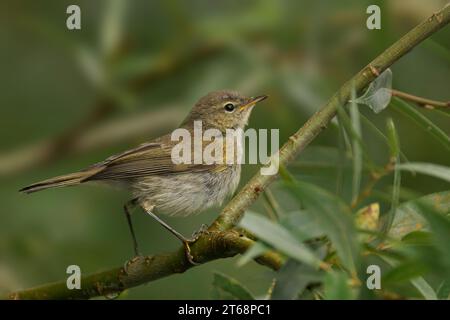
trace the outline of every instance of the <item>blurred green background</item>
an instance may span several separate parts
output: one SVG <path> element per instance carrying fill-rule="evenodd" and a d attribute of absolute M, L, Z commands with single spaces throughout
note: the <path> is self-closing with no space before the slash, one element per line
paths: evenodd
<path fill-rule="evenodd" d="M 130 196 L 125 192 L 89 186 L 51 190 L 28 196 L 16 192 L 21 187 L 41 179 L 77 170 L 171 130 L 180 122 L 198 98 L 212 90 L 228 88 L 250 95 L 267 94 L 271 97 L 254 111 L 249 126 L 256 128 L 279 128 L 281 144 L 350 77 L 419 22 L 442 7 L 447 1 L 321 1 L 0 1 L 0 204 L 0 293 L 66 278 L 66 266 L 78 264 L 84 274 L 123 264 L 132 254 L 131 241 L 121 207 Z M 238 268 L 235 258 L 214 262 L 128 291 L 121 297 L 143 299 L 205 299 L 211 297 L 213 271 L 217 270 L 241 280 L 257 296 L 263 297 L 275 274 L 254 262 Z M 450 31 L 447 27 L 393 65 L 393 88 L 437 100 L 448 100 L 450 72 Z M 382 129 L 387 117 L 392 117 L 398 129 L 403 151 L 410 160 L 450 165 L 450 153 L 401 114 L 388 109 L 377 115 L 363 105 L 360 112 Z M 178 240 L 137 209 L 133 218 L 143 253 L 151 254 L 179 248 Z M 421 195 L 447 189 L 449 184 L 430 177 L 405 174 L 402 178 L 402 185 Z M 189 218 L 167 218 L 168 222 L 188 236 L 203 223 L 210 223 L 219 213 L 219 208 Z M 381 165 L 387 161 L 388 153 L 383 143 L 363 126 L 364 141 L 374 160 Z M 366 7 L 377 3 L 382 9 L 382 30 L 366 29 Z M 66 7 L 77 3 L 81 8 L 81 30 L 66 30 Z M 337 128 L 331 125 L 311 146 L 338 146 Z M 313 167 L 303 166 L 299 177 L 320 184 L 323 175 L 332 174 Z M 427 110 L 419 110 L 450 134 L 449 119 Z M 250 165 L 244 167 L 241 183 L 245 183 L 259 167 Z M 266 209 L 259 199 L 252 209 L 262 212 Z"/>

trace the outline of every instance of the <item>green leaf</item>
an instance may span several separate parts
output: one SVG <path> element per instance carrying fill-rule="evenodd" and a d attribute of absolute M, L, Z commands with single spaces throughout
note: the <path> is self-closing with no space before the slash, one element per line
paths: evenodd
<path fill-rule="evenodd" d="M 448 280 L 443 281 L 440 285 L 437 293 L 438 299 L 446 300 L 450 299 L 450 279 L 446 279 Z"/>
<path fill-rule="evenodd" d="M 395 97 L 391 103 L 394 109 L 407 116 L 433 137 L 443 146 L 448 150 L 450 150 L 450 137 L 446 133 L 427 118 L 419 111 L 418 112 L 417 107 L 412 106 L 404 101 L 396 98 Z"/>
<path fill-rule="evenodd" d="M 353 168 L 352 185 L 352 201 L 356 200 L 359 194 L 360 186 L 361 182 L 362 164 L 362 151 L 359 143 L 355 138 L 352 142 Z M 362 136 L 360 120 L 358 108 L 357 104 L 354 102 L 350 102 L 350 115 L 352 127 L 356 137 L 360 140 L 362 140 Z M 355 99 L 356 95 L 354 87 L 352 90 L 352 99 Z"/>
<path fill-rule="evenodd" d="M 423 201 L 417 201 L 417 207 L 419 208 L 419 212 L 428 222 L 430 226 L 432 233 L 433 237 L 436 241 L 436 245 L 441 251 L 443 260 L 446 262 L 450 276 L 450 217 L 446 215 L 441 214 L 435 207 Z M 446 214 L 450 214 L 450 211 L 447 211 Z"/>
<path fill-rule="evenodd" d="M 119 47 L 122 37 L 124 23 L 124 16 L 126 9 L 127 1 L 119 0 L 111 0 L 106 3 L 106 7 L 104 10 L 103 18 L 101 22 L 101 34 L 100 38 L 101 42 L 101 49 L 106 58 L 110 58 L 114 53 L 114 51 L 119 49 Z"/>
<path fill-rule="evenodd" d="M 276 282 L 271 298 L 273 300 L 289 300 L 297 298 L 311 282 L 320 282 L 323 277 L 323 273 L 307 265 L 302 264 L 294 260 L 288 260 L 277 273 Z"/>
<path fill-rule="evenodd" d="M 415 277 L 409 280 L 414 287 L 419 291 L 426 300 L 436 300 L 437 296 L 434 290 L 424 278 L 420 276 Z M 398 262 L 394 261 L 395 260 L 384 255 L 378 255 L 391 266 L 394 268 L 398 266 Z"/>
<path fill-rule="evenodd" d="M 404 263 L 399 264 L 394 267 L 385 273 L 382 279 L 382 283 L 385 285 L 393 284 L 397 284 L 401 282 L 409 281 L 415 279 L 419 277 L 425 272 L 426 268 L 425 266 L 417 263 L 417 261 L 411 260 Z"/>
<path fill-rule="evenodd" d="M 437 296 L 435 292 L 431 286 L 424 278 L 420 277 L 416 278 L 411 280 L 411 281 L 418 291 L 423 295 L 426 300 L 437 300 Z"/>
<path fill-rule="evenodd" d="M 388 137 L 385 135 L 384 135 L 382 131 L 366 117 L 362 114 L 360 114 L 360 117 L 363 121 L 367 128 L 369 128 L 380 138 L 387 143 L 388 147 L 390 143 Z M 400 155 L 403 161 L 407 162 L 409 161 L 405 154 L 400 150 L 399 149 Z"/>
<path fill-rule="evenodd" d="M 290 182 L 295 181 L 295 179 L 294 178 L 286 168 L 284 165 L 280 164 L 279 167 L 279 174 L 281 178 L 285 181 Z"/>
<path fill-rule="evenodd" d="M 359 246 L 357 238 L 357 234 L 354 226 L 350 209 L 338 198 L 334 195 L 314 185 L 302 182 L 288 184 L 289 189 L 301 202 L 305 208 L 305 213 L 309 214 L 311 220 L 315 221 L 318 227 L 322 229 L 324 233 L 328 236 L 336 249 L 342 263 L 345 266 L 353 273 L 356 273 L 357 265 L 357 260 L 359 260 Z"/>
<path fill-rule="evenodd" d="M 450 182 L 450 168 L 445 166 L 427 163 L 412 162 L 408 163 L 402 164 L 396 166 L 397 169 L 420 173 L 435 177 Z"/>
<path fill-rule="evenodd" d="M 415 246 L 419 246 L 423 247 L 427 246 L 429 247 L 433 245 L 432 236 L 431 232 L 425 231 L 413 231 L 404 236 L 401 240 L 401 243 L 404 244 Z"/>
<path fill-rule="evenodd" d="M 231 296 L 233 299 L 244 300 L 255 300 L 254 296 L 237 280 L 225 275 L 221 273 L 214 273 L 213 288 L 214 286 L 216 298 L 223 296 L 222 292 L 224 292 Z"/>
<path fill-rule="evenodd" d="M 345 130 L 343 126 L 341 121 L 339 121 L 339 116 L 335 119 L 338 119 L 338 128 L 339 132 L 338 139 L 338 157 L 335 161 L 334 167 L 337 163 L 336 180 L 336 196 L 342 196 L 344 187 L 344 170 L 346 162 L 346 152 L 345 148 L 346 146 L 345 141 L 346 143 L 345 136 Z"/>
<path fill-rule="evenodd" d="M 386 218 L 386 222 L 384 226 L 384 232 L 388 232 L 390 228 L 395 217 L 397 207 L 399 203 L 400 192 L 401 182 L 401 174 L 399 169 L 397 165 L 396 165 L 394 172 L 393 186 L 392 195 L 391 207 Z M 390 155 L 394 160 L 396 164 L 400 163 L 400 145 L 398 135 L 393 121 L 390 117 L 387 121 L 387 134 L 389 143 Z"/>
<path fill-rule="evenodd" d="M 325 299 L 330 300 L 350 300 L 355 298 L 354 292 L 352 290 L 349 285 L 350 280 L 346 274 L 342 272 L 336 271 L 331 271 L 326 274 L 324 284 L 324 293 Z"/>
<path fill-rule="evenodd" d="M 246 264 L 256 258 L 260 256 L 264 253 L 270 249 L 267 246 L 260 242 L 256 242 L 238 259 L 237 264 L 240 267 Z"/>
<path fill-rule="evenodd" d="M 324 235 L 323 230 L 317 224 L 315 220 L 311 218 L 310 214 L 303 210 L 300 210 L 291 212 L 284 216 L 280 223 L 294 235 L 295 235 L 298 241 L 303 242 L 307 240 L 320 237 Z"/>
<path fill-rule="evenodd" d="M 387 130 L 388 146 L 389 144 L 390 153 L 391 157 L 396 158 L 399 156 L 400 152 L 400 147 L 399 138 L 393 121 L 392 118 L 388 118 L 386 126 Z"/>
<path fill-rule="evenodd" d="M 395 217 L 388 235 L 393 238 L 398 239 L 402 238 L 412 232 L 419 230 L 429 230 L 427 220 L 420 214 L 421 208 L 417 206 L 419 202 L 422 203 L 427 204 L 433 207 L 435 211 L 442 215 L 450 212 L 450 190 L 442 192 L 431 194 L 412 200 L 402 203 L 397 209 Z"/>
<path fill-rule="evenodd" d="M 352 152 L 353 150 L 353 145 L 358 144 L 364 160 L 364 164 L 371 169 L 376 168 L 372 160 L 366 145 L 362 140 L 359 134 L 355 130 L 352 124 L 351 120 L 345 111 L 342 107 L 338 107 L 337 112 L 337 116 L 340 124 L 344 127 L 345 131 L 352 139 Z"/>
<path fill-rule="evenodd" d="M 309 248 L 299 241 L 284 227 L 271 221 L 263 216 L 252 212 L 247 212 L 239 224 L 244 229 L 248 230 L 260 239 L 292 258 L 309 265 L 316 267 L 320 265 L 321 261 Z"/>

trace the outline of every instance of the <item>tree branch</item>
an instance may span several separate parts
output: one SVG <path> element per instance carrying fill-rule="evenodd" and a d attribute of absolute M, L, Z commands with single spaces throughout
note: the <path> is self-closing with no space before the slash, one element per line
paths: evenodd
<path fill-rule="evenodd" d="M 448 24 L 450 19 L 450 6 L 446 5 L 443 9 L 421 23 L 386 50 L 339 89 L 324 106 L 309 119 L 283 146 L 279 151 L 279 164 L 285 166 L 309 144 L 327 125 L 334 118 L 338 107 L 348 101 L 352 87 L 359 91 L 368 85 L 379 74 L 425 39 Z M 68 290 L 64 281 L 18 292 L 11 293 L 8 297 L 14 299 L 87 298 L 116 292 L 176 273 L 183 272 L 192 267 L 187 262 L 181 249 L 172 253 L 150 256 L 131 262 L 128 267 L 128 274 L 121 267 L 88 276 L 82 278 L 82 290 Z M 210 234 L 201 237 L 192 247 L 192 253 L 196 261 L 203 263 L 214 259 L 227 257 L 244 251 L 252 245 L 253 241 L 245 237 L 241 237 L 236 231 L 231 230 L 241 218 L 244 212 L 257 198 L 262 191 L 274 180 L 276 176 L 264 176 L 257 173 L 227 205 L 209 229 Z M 259 257 L 259 262 L 276 269 L 281 265 L 281 258 L 272 252 Z"/>
<path fill-rule="evenodd" d="M 450 101 L 438 101 L 425 98 L 417 96 L 397 90 L 393 89 L 391 89 L 391 91 L 392 95 L 400 98 L 406 100 L 411 101 L 419 105 L 420 106 L 430 109 L 439 108 L 450 108 Z"/>
<path fill-rule="evenodd" d="M 128 288 L 152 281 L 177 273 L 182 273 L 193 267 L 185 258 L 184 247 L 175 252 L 136 258 L 128 262 L 126 266 L 112 269 L 83 277 L 80 290 L 68 290 L 65 280 L 9 294 L 7 299 L 82 299 L 119 293 Z M 243 253 L 254 244 L 254 241 L 233 230 L 222 232 L 212 232 L 204 236 L 193 252 L 198 262 L 203 263 L 221 258 L 231 257 L 239 253 Z M 257 262 L 276 270 L 282 266 L 282 259 L 277 253 L 270 251 L 257 258 Z"/>
<path fill-rule="evenodd" d="M 279 160 L 281 165 L 286 165 L 310 143 L 327 125 L 334 117 L 339 106 L 344 104 L 349 100 L 352 86 L 358 91 L 362 90 L 375 79 L 377 75 L 381 73 L 422 41 L 440 29 L 447 25 L 450 19 L 450 5 L 446 5 L 445 7 L 418 25 L 376 58 L 341 87 L 322 108 L 311 117 L 283 146 L 279 152 Z M 276 176 L 264 176 L 257 173 L 239 193 L 223 210 L 221 214 L 212 226 L 212 230 L 225 230 L 230 228 L 237 223 L 246 209 L 255 201 L 258 196 L 270 182 L 274 180 Z"/>

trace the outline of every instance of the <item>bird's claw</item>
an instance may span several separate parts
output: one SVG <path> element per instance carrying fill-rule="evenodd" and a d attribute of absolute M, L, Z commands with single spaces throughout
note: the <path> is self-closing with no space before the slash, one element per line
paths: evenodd
<path fill-rule="evenodd" d="M 206 224 L 202 224 L 202 225 L 199 230 L 195 231 L 190 239 L 185 239 L 183 242 L 184 247 L 187 260 L 193 265 L 199 265 L 199 263 L 195 262 L 191 252 L 190 244 L 192 244 L 196 242 L 201 236 L 205 234 L 209 234 L 208 227 Z"/>
<path fill-rule="evenodd" d="M 186 258 L 190 264 L 195 265 L 200 265 L 200 263 L 195 262 L 193 257 L 191 253 L 190 243 L 194 243 L 196 241 L 192 239 L 188 239 L 188 240 L 183 242 L 184 247 L 185 251 Z"/>
<path fill-rule="evenodd" d="M 202 224 L 199 230 L 195 231 L 192 235 L 192 237 L 187 239 L 183 237 L 181 238 L 185 250 L 185 254 L 186 258 L 190 264 L 195 265 L 199 265 L 200 263 L 195 262 L 191 252 L 190 244 L 192 244 L 196 242 L 202 235 L 209 234 L 208 227 L 206 224 Z M 129 260 L 124 263 L 123 269 L 126 274 L 128 274 L 129 266 L 138 260 L 143 257 L 137 250 L 137 248 L 135 248 L 136 252 L 136 256 Z"/>

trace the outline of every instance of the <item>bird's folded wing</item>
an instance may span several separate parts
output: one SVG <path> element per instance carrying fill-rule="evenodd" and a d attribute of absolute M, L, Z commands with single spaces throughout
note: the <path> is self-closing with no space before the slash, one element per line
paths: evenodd
<path fill-rule="evenodd" d="M 163 175 L 186 172 L 199 172 L 209 170 L 216 172 L 226 169 L 226 165 L 187 164 L 175 164 L 172 159 L 171 154 L 173 143 L 162 141 L 143 144 L 136 148 L 111 157 L 102 162 L 96 164 L 87 169 L 98 168 L 102 168 L 98 172 L 83 181 L 104 180 L 114 180 L 131 179 L 154 175 Z"/>

